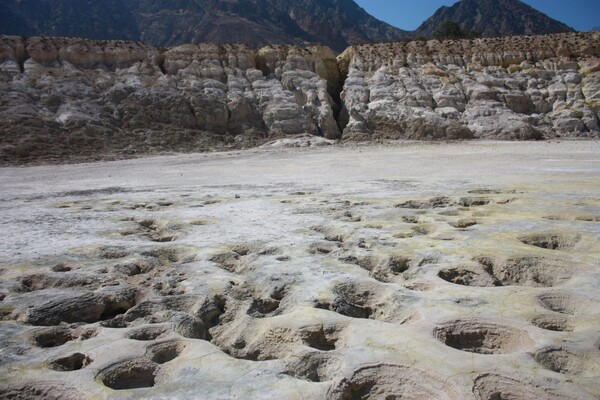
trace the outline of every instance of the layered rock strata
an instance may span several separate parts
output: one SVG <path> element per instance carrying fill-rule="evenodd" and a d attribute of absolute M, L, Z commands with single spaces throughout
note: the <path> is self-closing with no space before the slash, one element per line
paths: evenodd
<path fill-rule="evenodd" d="M 595 137 L 599 136 L 600 86 L 600 33 L 579 33 L 544 36 L 532 36 L 468 40 L 391 43 L 351 47 L 338 57 L 340 69 L 347 77 L 342 95 L 345 109 L 340 118 L 345 138 L 351 137 L 367 139 L 374 137 L 430 139 L 447 138 L 539 139 L 559 136 L 578 137 Z"/>
<path fill-rule="evenodd" d="M 134 42 L 94 41 L 79 39 L 1 37 L 0 42 L 0 161 L 4 163 L 102 158 L 160 151 L 197 151 L 257 145 L 277 137 L 301 134 L 319 135 L 329 139 L 370 140 L 379 138 L 430 139 L 482 138 L 505 139 L 537 139 L 557 137 L 597 137 L 600 133 L 600 33 L 577 33 L 556 35 L 456 41 L 401 42 L 350 47 L 338 57 L 327 47 L 268 46 L 256 50 L 242 45 L 182 45 L 164 50 Z"/>
<path fill-rule="evenodd" d="M 258 143 L 266 137 L 307 133 L 337 139 L 340 133 L 335 119 L 329 92 L 334 91 L 339 79 L 335 55 L 328 47 L 270 46 L 255 50 L 242 45 L 185 45 L 163 50 L 133 42 L 104 42 L 76 39 L 3 37 L 0 46 L 0 128 L 2 132 L 1 159 L 6 160 L 81 156 L 87 157 L 116 151 L 134 153 L 161 150 L 205 150 L 234 143 L 250 145 Z"/>

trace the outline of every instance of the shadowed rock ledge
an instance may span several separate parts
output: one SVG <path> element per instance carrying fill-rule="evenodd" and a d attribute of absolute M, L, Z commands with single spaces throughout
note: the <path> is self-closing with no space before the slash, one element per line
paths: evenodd
<path fill-rule="evenodd" d="M 600 33 L 573 33 L 566 34 L 457 41 L 401 42 L 350 47 L 338 57 L 327 47 L 317 46 L 305 48 L 283 44 L 254 49 L 241 45 L 183 45 L 163 50 L 136 42 L 34 37 L 0 37 L 0 163 L 70 161 L 111 158 L 165 151 L 202 151 L 255 146 L 276 138 L 308 134 L 344 140 L 493 138 L 498 139 L 537 139 L 557 137 L 598 137 L 600 101 Z"/>

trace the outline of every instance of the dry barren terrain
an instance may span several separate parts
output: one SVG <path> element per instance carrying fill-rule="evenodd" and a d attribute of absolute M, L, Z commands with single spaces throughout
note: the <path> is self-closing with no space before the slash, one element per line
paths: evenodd
<path fill-rule="evenodd" d="M 263 148 L 239 152 L 151 157 L 134 160 L 72 165 L 0 168 L 0 397 L 15 399 L 172 399 L 598 399 L 600 389 L 600 141 L 518 142 L 480 142 L 462 143 L 422 143 L 294 149 Z"/>

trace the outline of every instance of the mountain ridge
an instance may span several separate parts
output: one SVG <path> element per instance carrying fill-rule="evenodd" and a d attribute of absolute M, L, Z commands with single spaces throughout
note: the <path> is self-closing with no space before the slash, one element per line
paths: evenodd
<path fill-rule="evenodd" d="M 108 0 L 103 2 L 70 0 L 10 0 L 0 12 L 0 34 L 31 36 L 55 36 L 78 37 L 100 40 L 138 40 L 155 46 L 164 47 L 187 43 L 209 42 L 218 44 L 231 43 L 242 43 L 256 48 L 268 44 L 287 44 L 306 45 L 319 42 L 340 51 L 352 43 L 387 40 L 396 40 L 408 37 L 408 33 L 376 19 L 367 13 L 351 0 L 175 0 L 166 4 L 158 0 L 122 1 Z M 82 27 L 81 19 L 93 22 Z"/>
<path fill-rule="evenodd" d="M 463 0 L 450 7 L 442 7 L 415 31 L 404 31 L 374 18 L 352 0 L 174 0 L 167 3 L 157 0 L 107 0 L 100 2 L 89 0 L 6 0 L 0 11 L 0 34 L 26 36 L 48 36 L 79 37 L 98 40 L 134 40 L 160 47 L 168 47 L 180 44 L 206 42 L 218 44 L 242 43 L 256 48 L 269 44 L 293 44 L 297 45 L 324 44 L 339 52 L 351 45 L 363 43 L 393 41 L 431 35 L 437 26 L 446 20 L 452 20 L 470 29 L 479 30 L 483 36 L 503 36 L 511 34 L 539 34 L 568 32 L 572 29 L 517 0 Z"/>
<path fill-rule="evenodd" d="M 573 32 L 574 30 L 563 23 L 553 19 L 519 0 L 461 0 L 453 5 L 441 7 L 416 30 L 417 35 L 431 36 L 439 25 L 446 21 L 455 22 L 462 27 L 469 30 L 478 32 L 484 37 L 536 34 L 560 33 Z"/>

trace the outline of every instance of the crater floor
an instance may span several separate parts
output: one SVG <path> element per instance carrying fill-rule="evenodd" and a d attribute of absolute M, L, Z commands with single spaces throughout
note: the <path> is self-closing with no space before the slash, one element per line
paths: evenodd
<path fill-rule="evenodd" d="M 598 399 L 600 387 L 600 141 L 413 143 L 295 149 L 258 149 L 240 152 L 166 156 L 102 163 L 0 169 L 0 397 L 14 399 L 172 399 Z"/>

